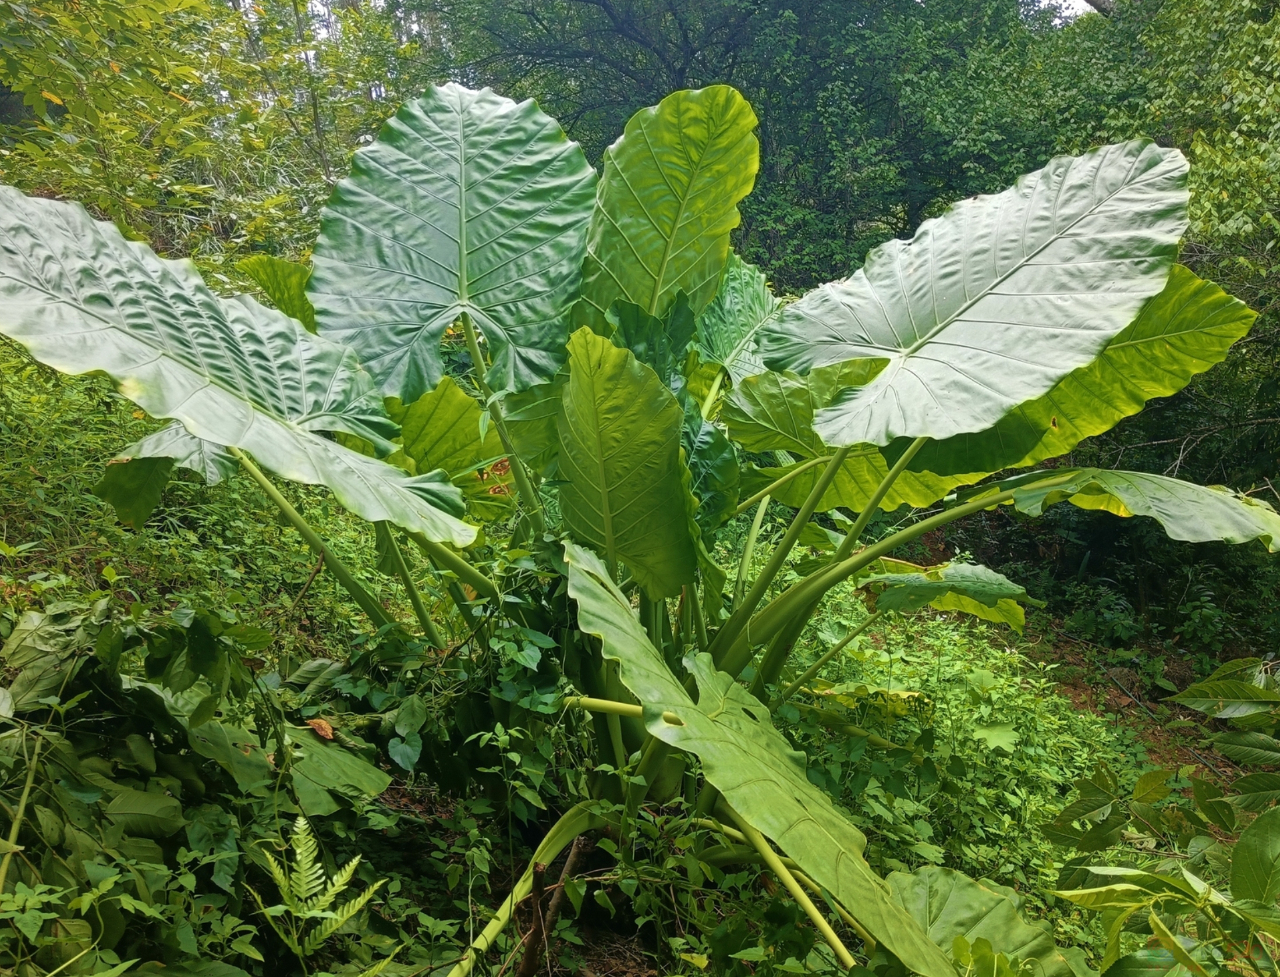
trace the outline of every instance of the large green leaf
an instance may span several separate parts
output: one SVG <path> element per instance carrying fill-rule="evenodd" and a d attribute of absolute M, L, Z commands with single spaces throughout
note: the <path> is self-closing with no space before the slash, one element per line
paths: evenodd
<path fill-rule="evenodd" d="M 666 97 L 658 106 L 640 110 L 626 125 L 623 136 L 606 151 L 583 264 L 582 300 L 574 313 L 574 325 L 585 323 L 601 334 L 608 333 L 607 310 L 619 299 L 633 303 L 651 315 L 662 316 L 673 306 L 678 291 L 685 291 L 694 314 L 700 314 L 714 298 L 729 251 L 729 232 L 741 222 L 737 204 L 751 191 L 758 168 L 758 143 L 752 132 L 758 122 L 748 103 L 732 88 L 719 85 L 695 91 L 680 91 Z"/>
<path fill-rule="evenodd" d="M 736 453 L 724 434 L 716 425 L 704 420 L 696 402 L 690 397 L 685 405 L 682 441 L 691 474 L 691 490 L 698 501 L 695 520 L 703 536 L 715 531 L 735 513 L 739 497 L 740 472 Z"/>
<path fill-rule="evenodd" d="M 1144 302 L 1164 287 L 1186 219 L 1186 162 L 1179 151 L 1134 140 L 1074 157 L 1059 157 L 1000 194 L 963 200 L 941 217 L 924 223 L 910 242 L 893 241 L 870 253 L 864 267 L 847 280 L 825 285 L 782 309 L 759 334 L 762 359 L 773 368 L 801 371 L 854 358 L 887 357 L 891 364 L 867 386 L 851 391 L 817 414 L 818 432 L 829 445 L 886 444 L 897 437 L 942 439 L 987 429 L 1015 407 L 1046 394 L 1068 373 L 1089 363 L 1137 315 Z"/>
<path fill-rule="evenodd" d="M 1261 732 L 1232 731 L 1215 735 L 1211 738 L 1217 751 L 1237 764 L 1258 764 L 1275 765 L 1280 764 L 1280 740 Z"/>
<path fill-rule="evenodd" d="M 275 771 L 255 736 L 242 729 L 215 721 L 209 721 L 188 730 L 188 739 L 194 752 L 216 762 L 232 775 L 240 789 L 245 792 L 262 793 L 275 779 Z"/>
<path fill-rule="evenodd" d="M 1266 773 L 1253 773 L 1237 779 L 1231 785 L 1231 803 L 1246 811 L 1259 812 L 1267 809 L 1280 799 L 1280 774 Z"/>
<path fill-rule="evenodd" d="M 1210 680 L 1194 684 L 1171 698 L 1175 702 L 1219 719 L 1239 718 L 1280 709 L 1280 693 L 1245 682 L 1234 680 Z"/>
<path fill-rule="evenodd" d="M 404 453 L 414 462 L 416 472 L 444 470 L 466 498 L 469 514 L 480 520 L 501 519 L 510 512 L 512 475 L 505 459 L 506 452 L 496 427 L 487 426 L 488 416 L 477 401 L 457 386 L 452 377 L 441 378 L 435 389 L 406 406 L 393 397 L 388 402 L 388 413 L 401 427 Z"/>
<path fill-rule="evenodd" d="M 554 380 L 505 397 L 503 403 L 507 427 L 514 451 L 525 464 L 545 477 L 551 478 L 556 471 L 559 451 L 559 439 L 557 421 L 560 414 L 565 377 L 563 373 Z"/>
<path fill-rule="evenodd" d="M 1224 359 L 1231 345 L 1248 332 L 1257 315 L 1243 303 L 1181 266 L 1176 264 L 1163 291 L 1147 302 L 1135 321 L 1114 337 L 1096 360 L 1070 373 L 1045 395 L 1016 408 L 988 430 L 927 443 L 910 462 L 910 469 L 943 475 L 999 471 L 1009 467 L 1024 467 L 1067 453 L 1083 439 L 1107 431 L 1125 417 L 1140 412 L 1148 400 L 1177 393 L 1195 376 Z M 901 438 L 885 452 L 891 461 L 911 442 Z"/>
<path fill-rule="evenodd" d="M 317 330 L 315 311 L 306 293 L 306 286 L 311 270 L 306 266 L 267 255 L 254 255 L 238 262 L 236 267 L 254 281 L 277 309 L 302 323 L 307 331 L 314 334 Z"/>
<path fill-rule="evenodd" d="M 568 341 L 570 373 L 562 395 L 563 410 L 558 420 L 560 505 L 565 524 L 575 538 L 598 549 L 613 566 L 620 560 L 652 597 L 672 596 L 694 579 L 696 552 L 686 505 L 689 475 L 680 453 L 682 413 L 674 396 L 650 368 L 638 362 L 630 351 L 621 349 L 584 327 Z"/>
<path fill-rule="evenodd" d="M 906 913 L 891 900 L 887 885 L 873 873 L 863 856 L 866 838 L 807 777 L 807 760 L 771 725 L 768 709 L 726 674 L 715 671 L 708 654 L 685 660 L 699 685 L 696 705 L 648 640 L 626 597 L 614 586 L 604 565 L 593 553 L 568 543 L 569 593 L 577 603 L 580 630 L 601 637 L 603 656 L 618 662 L 621 681 L 643 704 L 645 725 L 651 734 L 671 746 L 699 756 L 707 780 L 719 790 L 738 814 L 780 846 L 801 868 L 827 890 L 877 939 L 914 971 L 931 977 L 955 977 L 944 955 Z M 663 713 L 674 713 L 682 725 L 667 724 Z"/>
<path fill-rule="evenodd" d="M 118 825 L 128 834 L 142 837 L 165 838 L 175 833 L 185 825 L 180 801 L 166 794 L 127 789 L 115 795 L 107 806 L 106 813 L 108 818 Z"/>
<path fill-rule="evenodd" d="M 338 184 L 323 214 L 308 287 L 321 332 L 351 345 L 387 393 L 411 402 L 436 385 L 443 373 L 440 345 L 444 332 L 464 314 L 469 316 L 493 351 L 487 382 L 496 390 L 520 390 L 551 378 L 562 361 L 570 306 L 577 299 L 584 242 L 596 178 L 577 144 L 567 140 L 559 126 L 530 100 L 518 104 L 487 89 L 477 92 L 449 83 L 403 105 L 372 144 L 355 154 L 350 176 Z"/>
<path fill-rule="evenodd" d="M 612 305 L 605 318 L 613 328 L 610 335 L 614 344 L 631 350 L 639 361 L 652 368 L 665 383 L 672 385 L 694 336 L 695 320 L 686 295 L 680 292 L 669 310 L 662 316 L 652 315 L 634 303 L 619 300 Z"/>
<path fill-rule="evenodd" d="M 1009 624 L 1021 633 L 1026 615 L 1018 602 L 1041 603 L 1031 599 L 1025 590 L 1002 575 L 983 566 L 963 563 L 956 563 L 933 567 L 922 567 L 904 572 L 879 572 L 858 578 L 858 584 L 879 592 L 876 601 L 877 610 L 911 612 L 929 606 L 942 610 L 963 611 L 987 620 Z"/>
<path fill-rule="evenodd" d="M 995 952 L 1005 954 L 1012 959 L 1036 962 L 1035 973 L 1040 977 L 1073 977 L 1074 970 L 1049 933 L 1024 921 L 1008 897 L 954 870 L 935 866 L 925 866 L 912 873 L 894 872 L 887 879 L 895 900 L 927 933 L 931 940 L 949 954 L 956 936 L 972 941 L 987 939 Z"/>
<path fill-rule="evenodd" d="M 720 413 L 731 437 L 752 452 L 783 451 L 801 461 L 791 465 L 755 469 L 744 475 L 742 492 L 748 496 L 758 492 L 811 459 L 832 455 L 813 428 L 813 416 L 844 388 L 863 385 L 871 381 L 885 364 L 884 359 L 864 359 L 815 369 L 803 378 L 788 372 L 762 374 L 741 379 L 725 402 Z M 818 512 L 844 505 L 860 512 L 886 476 L 890 467 L 880 449 L 869 444 L 853 449 L 818 504 Z M 969 476 L 941 477 L 928 472 L 904 471 L 881 501 L 880 507 L 890 511 L 904 504 L 919 507 L 929 506 L 958 485 L 981 479 L 983 472 Z M 772 495 L 787 506 L 800 507 L 823 473 L 822 464 L 806 468 Z"/>
<path fill-rule="evenodd" d="M 1163 476 L 1137 472 L 1084 469 L 1068 474 L 1068 481 L 1057 485 L 1032 484 L 1016 490 L 1013 503 L 1018 510 L 1038 516 L 1046 506 L 1064 500 L 1082 508 L 1104 510 L 1123 517 L 1141 515 L 1155 518 L 1171 538 L 1192 542 L 1220 540 L 1237 544 L 1260 539 L 1272 553 L 1280 550 L 1280 516 L 1266 503 L 1219 486 L 1202 486 Z"/>
<path fill-rule="evenodd" d="M 1232 853 L 1231 894 L 1234 899 L 1274 904 L 1280 895 L 1280 809 L 1274 809 L 1261 814 L 1243 831 Z"/>
<path fill-rule="evenodd" d="M 442 475 L 409 476 L 401 470 L 342 448 L 320 432 L 348 432 L 390 449 L 387 438 L 395 433 L 368 378 L 349 350 L 305 332 L 298 323 L 245 297 L 224 301 L 210 292 L 191 263 L 162 260 L 141 244 L 126 242 L 113 224 L 94 221 L 79 205 L 27 198 L 11 188 L 0 188 L 0 332 L 25 345 L 37 359 L 72 375 L 99 371 L 113 378 L 121 392 L 155 417 L 178 419 L 193 436 L 218 445 L 242 448 L 275 474 L 297 482 L 328 485 L 343 505 L 369 521 L 387 520 L 440 541 L 469 545 L 476 531 L 453 516 L 461 511 L 460 496 Z"/>
<path fill-rule="evenodd" d="M 744 261 L 734 252 L 729 253 L 716 297 L 697 320 L 697 348 L 702 362 L 718 364 L 726 371 L 735 385 L 747 377 L 764 373 L 766 368 L 759 355 L 755 337 L 763 325 L 775 314 L 782 304 L 770 291 L 765 275 L 756 267 Z"/>

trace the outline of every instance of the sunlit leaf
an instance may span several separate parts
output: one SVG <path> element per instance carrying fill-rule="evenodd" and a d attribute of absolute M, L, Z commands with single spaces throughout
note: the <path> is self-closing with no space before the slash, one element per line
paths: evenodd
<path fill-rule="evenodd" d="M 1186 162 L 1180 152 L 1141 140 L 1101 148 L 1079 157 L 1059 157 L 1000 194 L 963 200 L 941 217 L 924 223 L 910 242 L 894 241 L 872 252 L 863 267 L 847 280 L 825 285 L 784 308 L 759 334 L 762 359 L 773 368 L 800 372 L 854 358 L 885 357 L 891 364 L 868 385 L 851 391 L 817 414 L 817 430 L 828 445 L 887 444 L 896 437 L 942 439 L 987 429 L 1013 409 L 1048 392 L 1071 371 L 1090 363 L 1164 286 L 1187 219 Z"/>

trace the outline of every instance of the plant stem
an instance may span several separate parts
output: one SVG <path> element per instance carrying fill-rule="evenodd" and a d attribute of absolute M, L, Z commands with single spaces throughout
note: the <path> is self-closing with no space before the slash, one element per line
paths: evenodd
<path fill-rule="evenodd" d="M 472 587 L 478 594 L 496 602 L 500 600 L 500 593 L 496 584 L 466 560 L 445 545 L 432 541 L 420 532 L 412 532 L 407 534 L 438 567 L 452 572 L 458 579 Z"/>
<path fill-rule="evenodd" d="M 799 637 L 821 603 L 821 594 L 774 638 L 763 658 L 751 691 L 763 701 L 766 686 L 777 682 Z M 866 526 L 889 490 L 929 438 L 917 438 L 888 472 L 867 501 L 854 525 L 833 555 L 830 562 L 841 562 L 852 553 Z"/>
<path fill-rule="evenodd" d="M 472 943 L 461 959 L 449 973 L 448 977 L 468 977 L 477 959 L 489 949 L 511 919 L 515 908 L 531 892 L 533 868 L 537 864 L 551 864 L 564 847 L 585 831 L 604 825 L 604 820 L 592 810 L 594 803 L 589 801 L 577 804 L 563 815 L 549 831 L 534 853 L 529 865 L 493 918 Z"/>
<path fill-rule="evenodd" d="M 377 600 L 359 583 L 351 572 L 276 487 L 251 460 L 248 456 L 235 446 L 227 446 L 227 450 L 241 465 L 278 507 L 315 553 L 323 557 L 325 564 L 341 585 L 379 629 L 393 623 Z"/>
<path fill-rule="evenodd" d="M 831 458 L 822 474 L 798 511 L 783 538 L 775 549 L 764 569 L 745 596 L 741 606 L 736 609 L 717 635 L 710 649 L 713 659 L 719 667 L 725 653 L 744 632 L 750 633 L 751 616 L 766 593 L 773 580 L 782 567 L 803 530 L 852 448 L 839 448 Z"/>
<path fill-rule="evenodd" d="M 694 632 L 699 653 L 705 653 L 709 645 L 709 641 L 701 605 L 696 588 L 690 588 L 690 608 L 694 626 Z M 707 586 L 704 578 L 704 588 Z"/>
<path fill-rule="evenodd" d="M 732 609 L 736 610 L 745 592 L 746 581 L 754 553 L 755 546 L 770 499 L 767 493 L 760 498 L 758 507 L 745 543 L 735 582 L 732 605 Z"/>
<path fill-rule="evenodd" d="M 966 503 L 910 526 L 846 559 L 817 571 L 794 584 L 753 617 L 748 628 L 740 630 L 732 645 L 726 648 L 719 668 L 736 677 L 750 661 L 752 644 L 767 641 L 783 627 L 791 617 L 816 601 L 830 589 L 896 548 L 935 529 L 977 512 L 1012 500 L 1016 492 L 1033 486 L 1042 487 L 1069 480 L 1070 474 L 1019 486 Z"/>
<path fill-rule="evenodd" d="M 581 710 L 643 719 L 643 709 L 641 705 L 589 697 L 570 697 L 563 700 L 563 708 L 576 708 Z M 684 726 L 683 721 L 674 713 L 665 710 L 661 716 L 667 724 L 675 726 Z"/>
<path fill-rule="evenodd" d="M 782 882 L 795 901 L 799 904 L 834 951 L 842 966 L 847 969 L 852 968 L 856 962 L 823 915 L 814 904 L 792 873 L 760 833 L 742 818 L 725 802 L 724 806 L 746 838 L 760 854 L 769 868 Z"/>
<path fill-rule="evenodd" d="M 807 460 L 800 464 L 765 488 L 739 504 L 734 513 L 735 516 L 743 514 L 758 502 L 772 495 L 799 475 L 811 468 L 830 460 L 831 456 L 823 456 Z"/>
<path fill-rule="evenodd" d="M 469 352 L 472 360 L 476 383 L 485 398 L 487 408 L 493 420 L 508 456 L 519 495 L 528 509 L 536 531 L 540 534 L 545 532 L 546 526 L 541 500 L 522 462 L 514 451 L 501 408 L 485 380 L 486 364 L 478 344 L 478 338 L 468 312 L 462 312 L 460 318 L 462 322 Z"/>
<path fill-rule="evenodd" d="M 419 592 L 413 582 L 406 562 L 395 538 L 393 528 L 389 525 L 385 527 L 390 554 L 402 583 L 406 591 L 420 625 L 432 646 L 442 650 L 447 647 L 430 617 Z"/>
<path fill-rule="evenodd" d="M 717 374 L 708 394 L 701 405 L 700 412 L 703 418 L 707 419 L 723 384 L 726 371 L 722 368 Z"/>
<path fill-rule="evenodd" d="M 926 437 L 916 438 L 886 475 L 862 509 L 858 518 L 833 558 L 836 562 L 847 558 L 857 544 L 867 524 L 878 509 L 886 494 L 910 462 L 929 439 Z"/>
<path fill-rule="evenodd" d="M 37 763 L 43 741 L 38 736 L 29 762 L 27 774 L 7 839 L 9 846 L 0 862 L 0 894 L 3 894 L 14 852 L 25 814 L 26 808 L 37 772 Z"/>
<path fill-rule="evenodd" d="M 869 616 L 815 662 L 799 677 L 785 689 L 778 696 L 771 705 L 771 711 L 775 710 L 792 695 L 817 675 L 825 665 L 838 655 L 849 643 L 862 633 L 873 623 L 882 617 L 882 612 L 877 611 Z"/>

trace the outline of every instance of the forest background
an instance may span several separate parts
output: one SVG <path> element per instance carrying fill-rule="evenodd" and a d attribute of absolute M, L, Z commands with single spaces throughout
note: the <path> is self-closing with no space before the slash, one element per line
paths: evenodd
<path fill-rule="evenodd" d="M 1280 324 L 1277 320 L 1280 141 L 1280 5 L 1270 0 L 1099 0 L 1087 14 L 1016 0 L 130 0 L 42 3 L 0 0 L 0 181 L 36 196 L 75 200 L 166 257 L 190 257 L 218 291 L 257 291 L 240 262 L 262 253 L 305 263 L 331 189 L 400 104 L 446 78 L 537 102 L 582 144 L 593 166 L 633 113 L 676 90 L 726 82 L 743 92 L 760 119 L 761 169 L 732 240 L 735 251 L 764 270 L 778 295 L 795 295 L 854 272 L 875 245 L 906 236 L 961 198 L 999 190 L 1056 155 L 1143 135 L 1182 150 L 1191 162 L 1191 226 L 1179 260 L 1258 310 L 1257 325 L 1210 373 L 1072 451 L 1063 464 L 1140 470 L 1230 487 L 1280 504 Z M 962 762 L 957 777 L 978 808 L 929 833 L 950 815 L 898 806 L 877 844 L 880 870 L 948 859 L 971 874 L 1040 892 L 1057 877 L 1046 840 L 1031 828 L 1103 754 L 1132 768 L 1197 760 L 1184 746 L 1153 758 L 1120 721 L 1160 698 L 1234 659 L 1269 656 L 1280 637 L 1280 565 L 1259 546 L 1172 542 L 1151 522 L 1059 505 L 1039 521 L 995 511 L 927 538 L 919 559 L 970 556 L 1022 583 L 1047 605 L 1027 617 L 1034 662 L 1004 653 L 1001 639 L 940 619 L 880 639 L 890 687 L 910 650 L 940 663 L 909 676 L 942 707 L 969 701 L 1044 728 L 1049 758 L 1014 757 L 987 781 Z M 210 488 L 179 478 L 145 530 L 126 529 L 90 491 L 114 451 L 156 427 L 100 380 L 63 379 L 5 341 L 0 357 L 0 639 L 27 608 L 98 595 L 162 611 L 193 603 L 273 631 L 270 656 L 280 676 L 311 660 L 352 656 L 370 642 L 356 609 L 246 480 Z M 435 809 L 434 904 L 395 872 L 404 841 L 368 839 L 399 816 L 382 812 L 323 839 L 336 852 L 365 854 L 363 882 L 392 878 L 378 912 L 423 943 L 464 944 L 473 876 L 498 894 L 517 858 L 510 813 L 496 815 L 481 799 Z M 1084 679 L 1123 687 L 1091 698 L 1111 730 L 1096 756 L 1071 755 L 1103 734 L 1053 696 L 1042 665 L 1068 661 Z M 343 552 L 375 549 L 319 493 L 290 488 L 291 497 Z M 1097 949 L 1100 931 L 1081 914 L 1056 914 L 1056 936 Z M 247 963 L 232 931 L 201 937 L 200 951 Z M 536 797 L 546 768 L 503 773 Z M 833 783 L 859 759 L 823 753 Z M 404 604 L 392 582 L 364 579 L 382 601 Z M 401 813 L 428 810 L 412 791 L 392 798 Z M 538 761 L 528 743 L 506 755 Z M 372 960 L 352 950 L 349 970 Z M 900 511 L 872 527 L 914 518 Z M 320 714 L 303 694 L 301 715 Z"/>
<path fill-rule="evenodd" d="M 1277 6 L 1262 0 L 1130 0 L 1084 16 L 1016 0 L 878 0 L 837 4 L 813 0 L 640 0 L 304 2 L 300 0 L 103 0 L 90 4 L 0 3 L 0 176 L 28 192 L 78 200 L 166 255 L 192 257 L 213 283 L 231 289 L 252 288 L 236 262 L 255 253 L 305 260 L 321 206 L 351 158 L 404 99 L 445 78 L 537 100 L 597 162 L 631 113 L 673 90 L 723 82 L 742 90 L 760 118 L 762 169 L 733 246 L 767 273 L 779 294 L 796 294 L 857 269 L 870 247 L 913 230 L 959 198 L 999 189 L 1053 156 L 1140 134 L 1182 149 L 1192 162 L 1192 227 L 1182 259 L 1259 310 L 1258 324 L 1221 369 L 1076 450 L 1073 462 L 1158 472 L 1272 494 L 1280 435 L 1280 377 L 1276 370 L 1276 202 L 1280 187 Z M 1280 632 L 1274 564 L 1241 547 L 1174 544 L 1149 526 L 1073 510 L 1013 534 L 998 516 L 947 544 L 1034 583 L 1077 636 L 1111 645 L 1176 643 L 1213 654 L 1228 644 L 1272 648 Z"/>

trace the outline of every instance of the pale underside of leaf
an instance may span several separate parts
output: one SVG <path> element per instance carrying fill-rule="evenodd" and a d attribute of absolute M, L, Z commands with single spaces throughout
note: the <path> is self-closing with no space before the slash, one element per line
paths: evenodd
<path fill-rule="evenodd" d="M 1179 152 L 1136 141 L 1099 149 L 1080 157 L 1059 157 L 1002 193 L 961 201 L 942 217 L 925 222 L 910 242 L 894 241 L 872 252 L 864 268 L 847 280 L 825 285 L 784 308 L 760 334 L 762 357 L 772 368 L 801 371 L 858 357 L 886 357 L 891 364 L 871 383 L 850 392 L 817 414 L 817 430 L 828 445 L 887 444 L 897 437 L 943 439 L 988 428 L 1015 407 L 1043 395 L 1071 371 L 1088 363 L 1134 318 L 1145 301 L 1164 287 L 1186 219 L 1186 162 Z"/>
<path fill-rule="evenodd" d="M 352 346 L 386 393 L 410 402 L 434 387 L 444 372 L 439 344 L 447 329 L 467 314 L 493 351 L 487 381 L 495 391 L 520 390 L 550 379 L 563 361 L 570 306 L 576 299 L 596 176 L 576 143 L 567 140 L 559 126 L 530 100 L 518 104 L 487 89 L 477 92 L 449 83 L 405 104 L 385 126 L 376 142 L 355 154 L 351 175 L 339 183 L 323 215 L 308 287 L 321 332 Z"/>
<path fill-rule="evenodd" d="M 1074 971 L 1048 932 L 1024 921 L 1011 901 L 1004 895 L 951 869 L 928 865 L 910 874 L 895 871 L 887 879 L 896 900 L 926 930 L 933 941 L 949 952 L 955 938 L 960 936 L 971 942 L 988 939 L 994 952 L 1006 954 L 1011 960 L 1036 961 L 1035 973 L 1044 977 L 1072 977 Z"/>
<path fill-rule="evenodd" d="M 577 603 L 581 630 L 601 637 L 604 657 L 618 662 L 621 680 L 642 703 L 646 727 L 654 737 L 700 757 L 707 780 L 720 790 L 736 812 L 773 841 L 911 969 L 929 977 L 954 977 L 944 955 L 890 898 L 886 884 L 874 874 L 863 857 L 865 838 L 807 777 L 805 755 L 794 751 L 770 721 L 767 709 L 726 674 L 716 672 L 708 655 L 685 660 L 698 682 L 699 698 L 696 706 L 648 640 L 627 599 L 615 588 L 602 562 L 592 553 L 569 543 L 566 547 L 570 594 Z M 669 725 L 662 717 L 673 712 L 684 725 Z"/>
<path fill-rule="evenodd" d="M 1257 315 L 1244 304 L 1180 265 L 1175 266 L 1164 289 L 1146 303 L 1136 319 L 1109 342 L 1095 361 L 1070 373 L 1044 396 L 1016 408 L 988 430 L 927 443 L 910 462 L 910 470 L 946 475 L 979 472 L 990 473 L 1013 467 L 1026 467 L 1067 453 L 1085 438 L 1105 432 L 1125 417 L 1138 413 L 1150 399 L 1176 394 L 1195 376 L 1224 359 L 1231 345 L 1247 333 Z M 886 449 L 886 456 L 892 463 L 911 442 L 903 437 Z"/>
<path fill-rule="evenodd" d="M 154 417 L 178 420 L 194 438 L 250 452 L 264 467 L 293 482 L 327 485 L 343 505 L 368 521 L 388 520 L 441 541 L 470 544 L 476 531 L 451 515 L 461 510 L 458 493 L 441 475 L 413 476 L 340 447 L 318 432 L 345 431 L 383 445 L 395 430 L 351 351 L 305 332 L 297 322 L 244 297 L 224 301 L 210 292 L 191 263 L 160 259 L 143 245 L 125 241 L 113 224 L 93 221 L 79 205 L 30 199 L 9 188 L 0 188 L 0 331 L 26 346 L 34 357 L 70 375 L 101 371 L 112 378 L 120 391 Z"/>
<path fill-rule="evenodd" d="M 1237 544 L 1260 539 L 1271 553 L 1280 551 L 1280 515 L 1266 503 L 1220 486 L 1202 486 L 1163 476 L 1137 472 L 1084 469 L 1071 474 L 1066 483 L 1045 487 L 1032 485 L 1016 490 L 1012 503 L 1018 510 L 1037 516 L 1049 505 L 1065 500 L 1081 508 L 1105 510 L 1120 516 L 1142 515 L 1155 518 L 1171 538 L 1191 542 L 1224 541 Z"/>

